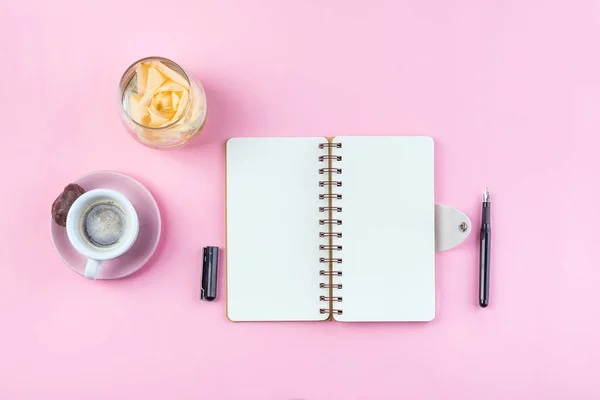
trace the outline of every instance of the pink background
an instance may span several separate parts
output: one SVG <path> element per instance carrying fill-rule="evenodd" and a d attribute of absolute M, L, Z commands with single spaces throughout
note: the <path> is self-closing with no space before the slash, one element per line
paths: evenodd
<path fill-rule="evenodd" d="M 50 398 L 55 399 L 578 399 L 599 399 L 600 315 L 597 305 L 600 268 L 597 258 L 599 216 L 597 211 L 599 159 L 596 148 L 600 126 L 600 4 L 596 1 L 333 1 L 106 1 L 90 7 L 79 1 L 56 0 L 47 2 L 5 1 L 0 5 L 1 95 L 2 228 L 0 232 L 0 399 Z M 478 225 L 481 191 L 489 184 L 494 200 L 491 305 L 487 310 L 477 307 L 477 229 L 461 247 L 437 256 L 437 319 L 425 324 L 258 323 L 232 324 L 225 319 L 224 274 L 220 276 L 220 299 L 211 305 L 198 301 L 201 246 L 224 245 L 224 141 L 231 136 L 334 135 L 432 135 L 436 141 L 436 202 L 461 207 Z M 164 216 L 163 239 L 155 257 L 141 272 L 119 282 L 91 282 L 69 270 L 54 251 L 49 236 L 50 205 L 66 183 L 83 173 L 110 168 L 138 178 L 154 193 Z M 180 63 L 205 83 L 209 105 L 208 122 L 201 138 L 182 150 L 161 152 L 140 146 L 126 134 L 118 119 L 117 84 L 123 70 L 134 60 L 149 55 L 162 55 Z"/>

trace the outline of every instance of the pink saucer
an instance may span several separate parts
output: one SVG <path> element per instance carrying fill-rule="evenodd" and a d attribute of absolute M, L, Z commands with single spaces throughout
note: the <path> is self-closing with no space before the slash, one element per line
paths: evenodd
<path fill-rule="evenodd" d="M 147 188 L 133 178 L 120 173 L 109 171 L 98 171 L 89 173 L 78 178 L 74 182 L 81 186 L 85 191 L 101 188 L 113 189 L 120 192 L 128 198 L 135 208 L 138 215 L 140 228 L 137 240 L 128 252 L 119 257 L 105 262 L 97 279 L 117 279 L 130 275 L 142 267 L 151 257 L 159 242 L 161 230 L 161 218 L 157 203 Z M 66 228 L 60 227 L 51 218 L 51 235 L 54 246 L 62 259 L 71 269 L 83 276 L 87 260 L 73 248 L 67 237 Z"/>

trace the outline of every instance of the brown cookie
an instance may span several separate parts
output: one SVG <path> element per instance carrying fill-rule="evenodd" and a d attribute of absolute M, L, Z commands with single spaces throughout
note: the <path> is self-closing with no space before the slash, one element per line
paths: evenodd
<path fill-rule="evenodd" d="M 67 215 L 70 208 L 76 199 L 86 192 L 83 188 L 76 184 L 72 183 L 65 187 L 63 191 L 56 199 L 52 205 L 52 220 L 60 226 L 65 227 L 66 225 Z"/>

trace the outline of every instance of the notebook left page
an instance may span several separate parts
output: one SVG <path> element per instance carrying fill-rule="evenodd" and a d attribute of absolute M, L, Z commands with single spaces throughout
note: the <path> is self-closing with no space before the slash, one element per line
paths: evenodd
<path fill-rule="evenodd" d="M 227 317 L 233 321 L 297 321 L 324 320 L 327 316 L 320 313 L 322 289 L 320 289 L 319 238 L 319 195 L 322 191 L 318 184 L 319 153 L 318 144 L 323 142 L 324 138 L 233 138 L 228 140 L 226 147 L 227 233 Z"/>

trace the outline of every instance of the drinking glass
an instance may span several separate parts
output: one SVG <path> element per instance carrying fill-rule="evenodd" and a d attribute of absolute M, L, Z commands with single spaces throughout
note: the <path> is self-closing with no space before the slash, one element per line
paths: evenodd
<path fill-rule="evenodd" d="M 185 145 L 203 129 L 206 119 L 207 103 L 204 89 L 200 82 L 189 74 L 175 62 L 162 57 L 147 57 L 137 61 L 127 68 L 120 81 L 119 86 L 120 117 L 127 130 L 137 141 L 151 148 L 166 149 L 179 147 Z M 187 85 L 189 89 L 189 95 L 185 103 L 181 105 L 184 111 L 176 118 L 168 119 L 160 126 L 149 126 L 140 121 L 136 121 L 132 116 L 130 97 L 139 95 L 137 82 L 138 78 L 137 74 L 138 68 L 141 64 L 152 65 L 152 61 L 160 63 L 179 75 Z"/>

